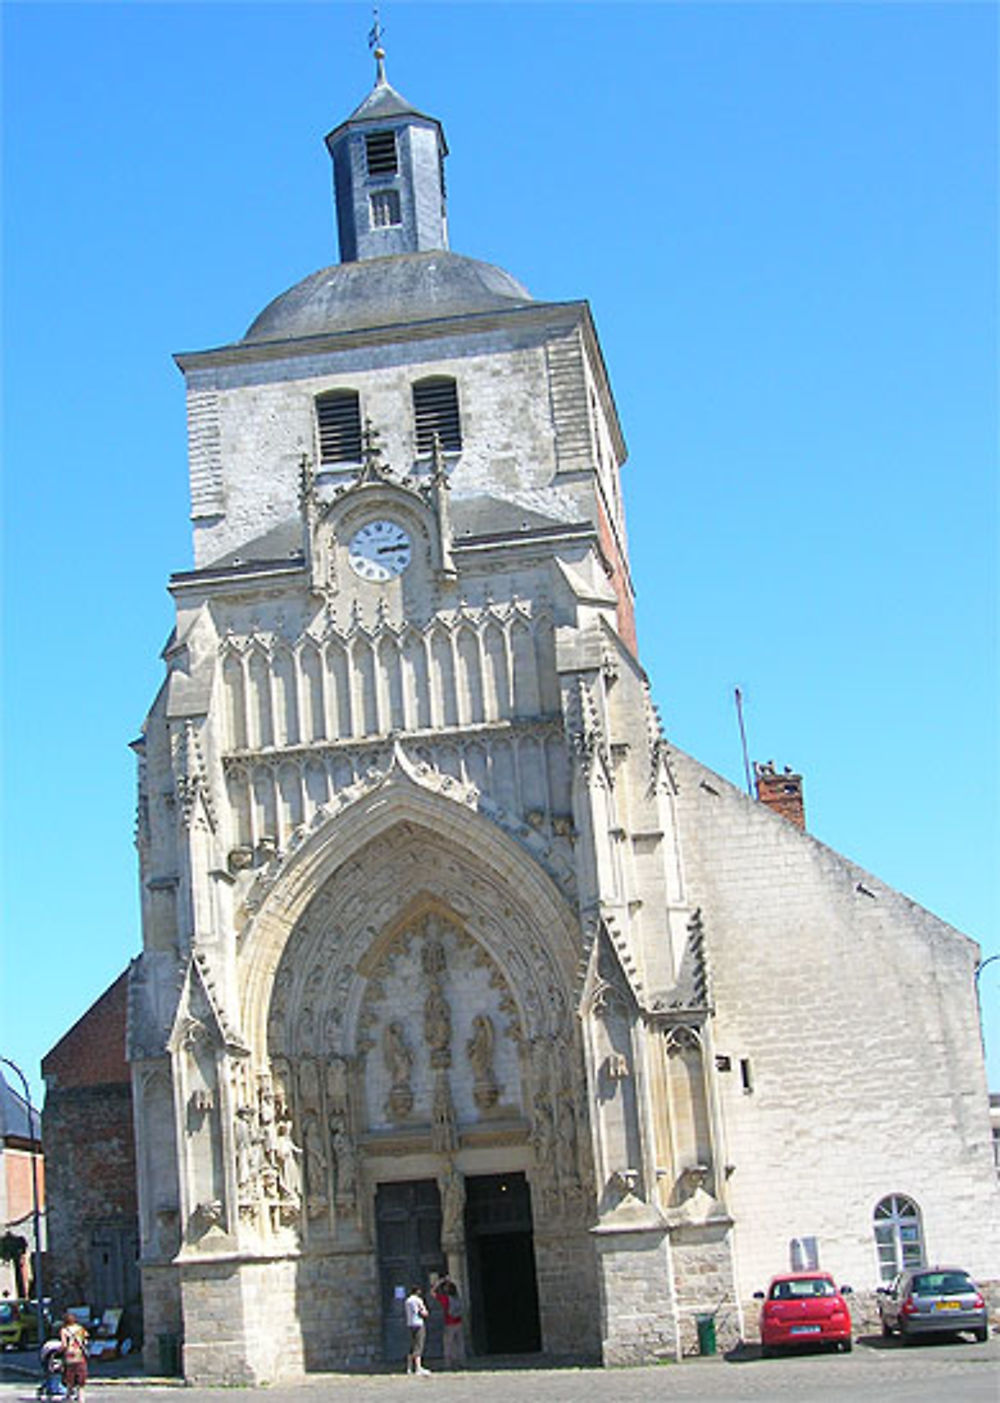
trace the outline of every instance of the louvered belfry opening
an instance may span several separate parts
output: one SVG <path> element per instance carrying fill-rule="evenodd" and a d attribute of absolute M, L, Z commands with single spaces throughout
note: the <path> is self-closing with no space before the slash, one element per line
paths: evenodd
<path fill-rule="evenodd" d="M 369 175 L 394 175 L 398 173 L 398 158 L 395 132 L 389 130 L 367 134 L 365 138 L 366 146 L 367 170 Z"/>
<path fill-rule="evenodd" d="M 321 464 L 354 463 L 361 461 L 361 425 L 359 397 L 356 391 L 345 390 L 331 392 L 316 398 L 316 408 Z"/>
<path fill-rule="evenodd" d="M 432 377 L 413 384 L 413 394 L 417 456 L 432 454 L 435 434 L 439 436 L 442 449 L 447 452 L 459 452 L 462 447 L 461 427 L 456 382 L 449 377 Z"/>

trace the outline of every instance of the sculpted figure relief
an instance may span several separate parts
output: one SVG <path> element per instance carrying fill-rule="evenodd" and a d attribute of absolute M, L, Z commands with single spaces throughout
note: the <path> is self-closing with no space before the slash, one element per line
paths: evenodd
<path fill-rule="evenodd" d="M 335 1055 L 329 1059 L 327 1066 L 326 1079 L 327 1103 L 331 1110 L 339 1112 L 345 1109 L 347 1102 L 347 1067 L 345 1058 Z"/>
<path fill-rule="evenodd" d="M 464 1218 L 465 1196 L 464 1177 L 458 1170 L 453 1160 L 450 1160 L 440 1185 L 442 1212 L 441 1241 L 443 1245 L 453 1245 L 460 1244 L 464 1236 Z"/>
<path fill-rule="evenodd" d="M 383 1037 L 383 1053 L 391 1084 L 387 1105 L 388 1113 L 395 1119 L 402 1119 L 412 1110 L 413 1095 L 410 1083 L 413 1057 L 405 1041 L 403 1026 L 395 1021 L 387 1024 Z"/>
<path fill-rule="evenodd" d="M 357 1173 L 356 1151 L 351 1137 L 347 1129 L 343 1116 L 337 1115 L 330 1119 L 331 1143 L 334 1163 L 335 1195 L 339 1205 L 346 1206 L 352 1205 L 356 1195 Z"/>
<path fill-rule="evenodd" d="M 279 1199 L 283 1206 L 291 1210 L 297 1210 L 301 1204 L 301 1150 L 295 1145 L 291 1132 L 291 1120 L 283 1119 L 276 1124 L 274 1161 Z"/>
<path fill-rule="evenodd" d="M 556 1130 L 556 1158 L 560 1179 L 566 1183 L 572 1182 L 576 1177 L 577 1172 L 576 1157 L 576 1130 L 574 1110 L 569 1092 L 567 1091 L 558 1098 Z"/>
<path fill-rule="evenodd" d="M 532 1140 L 536 1161 L 541 1166 L 552 1168 L 554 1155 L 554 1125 L 551 1107 L 542 1093 L 536 1093 L 534 1100 L 534 1122 Z"/>
<path fill-rule="evenodd" d="M 236 1177 L 239 1194 L 241 1199 L 252 1197 L 256 1187 L 260 1164 L 260 1148 L 256 1125 L 256 1116 L 253 1108 L 247 1104 L 237 1107 L 235 1128 Z"/>
<path fill-rule="evenodd" d="M 472 1021 L 472 1035 L 467 1043 L 466 1050 L 474 1075 L 473 1097 L 481 1113 L 486 1113 L 497 1103 L 499 1091 L 493 1068 L 494 1045 L 495 1039 L 492 1021 L 487 1014 L 479 1014 Z"/>
<path fill-rule="evenodd" d="M 425 1001 L 424 1012 L 424 1023 L 425 1037 L 432 1054 L 432 1066 L 439 1060 L 434 1054 L 447 1054 L 451 1036 L 451 1021 L 450 1010 L 439 985 L 436 981 L 432 984 Z"/>
<path fill-rule="evenodd" d="M 319 1216 L 328 1206 L 327 1182 L 328 1164 L 323 1148 L 321 1125 L 315 1115 L 308 1115 L 303 1126 L 303 1156 L 305 1169 L 307 1210 L 310 1217 Z"/>
<path fill-rule="evenodd" d="M 392 1022 L 386 1026 L 383 1041 L 383 1049 L 386 1063 L 393 1085 L 403 1085 L 409 1082 L 412 1065 L 412 1056 L 406 1044 L 402 1025 L 398 1022 Z"/>

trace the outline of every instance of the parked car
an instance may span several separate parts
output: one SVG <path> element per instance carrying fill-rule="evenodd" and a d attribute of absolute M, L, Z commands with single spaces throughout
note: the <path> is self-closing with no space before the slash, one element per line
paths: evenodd
<path fill-rule="evenodd" d="M 979 1342 L 988 1338 L 987 1308 L 982 1294 L 967 1272 L 956 1267 L 922 1267 L 903 1271 L 896 1276 L 889 1287 L 878 1288 L 882 1333 L 885 1338 L 898 1331 L 904 1343 L 910 1343 L 919 1335 L 946 1332 L 972 1331 Z"/>
<path fill-rule="evenodd" d="M 763 1301 L 760 1318 L 761 1356 L 770 1358 L 780 1349 L 819 1343 L 830 1343 L 846 1352 L 852 1349 L 852 1322 L 845 1296 L 851 1292 L 849 1285 L 838 1289 L 832 1276 L 822 1271 L 800 1271 L 774 1276 L 766 1293 L 757 1291 L 755 1298 Z"/>
<path fill-rule="evenodd" d="M 8 1299 L 0 1300 L 0 1349 L 21 1349 L 37 1343 L 37 1318 L 35 1301 Z M 47 1304 L 43 1304 L 43 1327 L 47 1329 L 52 1321 Z"/>

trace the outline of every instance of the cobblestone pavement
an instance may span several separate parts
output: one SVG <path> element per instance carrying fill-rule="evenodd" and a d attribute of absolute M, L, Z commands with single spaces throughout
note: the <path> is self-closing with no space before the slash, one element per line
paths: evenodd
<path fill-rule="evenodd" d="M 669 1403 L 733 1403 L 740 1399 L 787 1400 L 791 1403 L 996 1403 L 1000 1395 L 1000 1336 L 982 1344 L 935 1341 L 913 1349 L 871 1338 L 858 1343 L 852 1355 L 812 1354 L 762 1361 L 753 1348 L 737 1355 L 639 1369 L 521 1368 L 473 1369 L 461 1374 L 435 1373 L 419 1380 L 399 1374 L 353 1375 L 311 1375 L 301 1382 L 267 1387 L 267 1403 L 413 1403 L 414 1395 L 450 1403 Z M 234 1390 L 187 1388 L 179 1383 L 132 1378 L 96 1379 L 87 1390 L 87 1403 L 220 1403 Z M 0 1383 L 0 1403 L 34 1403 L 34 1392 L 27 1380 Z"/>

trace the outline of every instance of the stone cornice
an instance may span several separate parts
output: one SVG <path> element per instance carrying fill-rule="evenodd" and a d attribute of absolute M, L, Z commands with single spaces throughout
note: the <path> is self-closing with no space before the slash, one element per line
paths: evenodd
<path fill-rule="evenodd" d="M 270 342 L 239 342 L 202 351 L 175 353 L 174 361 L 185 374 L 222 366 L 289 360 L 331 352 L 410 341 L 427 341 L 464 334 L 480 334 L 508 328 L 513 325 L 569 329 L 582 321 L 593 325 L 587 301 L 543 302 L 486 312 L 477 312 L 413 323 L 401 323 Z"/>

